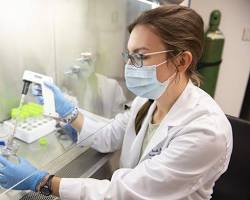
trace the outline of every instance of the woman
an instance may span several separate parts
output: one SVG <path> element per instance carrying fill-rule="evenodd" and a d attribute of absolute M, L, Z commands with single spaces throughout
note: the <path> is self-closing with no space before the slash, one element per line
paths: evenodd
<path fill-rule="evenodd" d="M 137 96 L 133 102 L 129 112 L 117 115 L 112 123 L 93 138 L 92 147 L 101 152 L 112 152 L 122 148 L 120 163 L 121 168 L 114 172 L 111 180 L 81 179 L 67 179 L 50 176 L 45 172 L 38 171 L 26 161 L 20 158 L 20 165 L 13 165 L 0 156 L 0 163 L 6 166 L 0 170 L 0 182 L 2 186 L 7 188 L 23 178 L 34 172 L 32 177 L 15 187 L 15 189 L 31 189 L 35 191 L 49 191 L 63 199 L 165 199 L 210 199 L 215 181 L 226 171 L 232 150 L 232 137 L 231 126 L 223 112 L 211 97 L 195 85 L 199 85 L 199 78 L 195 67 L 201 55 L 203 46 L 203 22 L 201 18 L 196 12 L 189 8 L 178 6 L 164 6 L 144 12 L 129 27 L 130 37 L 128 43 L 128 53 L 122 53 L 127 62 L 125 66 L 125 78 L 127 87 Z M 84 116 L 64 98 L 59 88 L 54 85 L 47 85 L 54 92 L 55 98 L 56 110 L 62 118 L 81 133 L 84 125 Z"/>

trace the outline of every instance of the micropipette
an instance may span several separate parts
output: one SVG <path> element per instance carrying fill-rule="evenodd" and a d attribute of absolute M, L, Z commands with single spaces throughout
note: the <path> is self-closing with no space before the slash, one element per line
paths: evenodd
<path fill-rule="evenodd" d="M 14 128 L 12 133 L 9 137 L 8 142 L 10 148 L 13 143 L 13 141 L 18 123 L 19 118 L 18 114 L 20 113 L 20 110 L 24 102 L 25 97 L 27 94 L 31 83 L 39 84 L 41 86 L 42 94 L 42 95 L 44 99 L 44 103 L 43 108 L 44 112 L 43 114 L 52 118 L 58 118 L 59 115 L 56 113 L 55 108 L 54 95 L 52 91 L 47 87 L 46 87 L 44 83 L 45 81 L 49 82 L 53 82 L 53 81 L 52 77 L 51 77 L 31 71 L 25 70 L 22 78 L 24 83 L 22 91 L 22 94 L 18 110 L 17 116 L 15 120 L 16 120 L 14 124 Z"/>
<path fill-rule="evenodd" d="M 18 122 L 19 118 L 20 110 L 24 102 L 25 96 L 27 95 L 23 94 L 22 94 L 18 109 L 17 115 L 16 116 L 13 130 L 12 135 L 11 133 L 8 139 L 7 148 L 8 149 L 13 146 L 13 142 L 16 130 L 16 129 Z"/>

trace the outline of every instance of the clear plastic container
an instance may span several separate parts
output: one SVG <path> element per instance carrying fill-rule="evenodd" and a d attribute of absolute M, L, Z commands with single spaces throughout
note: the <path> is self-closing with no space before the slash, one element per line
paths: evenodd
<path fill-rule="evenodd" d="M 18 145 L 14 140 L 11 144 L 7 144 L 4 146 L 1 145 L 0 148 L 0 154 L 10 161 L 16 164 L 19 163 L 19 160 L 16 153 L 17 153 L 19 145 L 18 147 Z"/>

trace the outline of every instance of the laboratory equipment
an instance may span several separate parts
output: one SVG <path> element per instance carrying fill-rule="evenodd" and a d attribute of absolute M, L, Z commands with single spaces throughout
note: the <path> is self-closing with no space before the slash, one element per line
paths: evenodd
<path fill-rule="evenodd" d="M 95 67 L 93 65 L 96 59 L 96 55 L 90 52 L 82 52 L 79 58 L 76 58 L 76 61 L 79 63 L 76 65 L 74 65 L 69 68 L 71 69 L 67 71 L 63 74 L 72 76 L 73 75 L 77 75 L 78 78 L 81 78 L 81 76 L 88 77 L 95 72 Z"/>
<path fill-rule="evenodd" d="M 17 112 L 16 114 L 17 116 L 14 122 L 13 121 L 13 126 L 8 138 L 7 143 L 5 146 L 1 146 L 0 151 L 1 155 L 5 157 L 9 160 L 13 162 L 13 163 L 17 163 L 19 162 L 17 158 L 16 153 L 18 149 L 18 147 L 16 143 L 14 142 L 14 138 L 17 126 L 18 121 L 18 117 L 20 113 L 20 109 L 22 106 L 24 101 L 25 95 L 22 95 L 21 98 L 19 105 L 18 109 L 17 107 Z M 27 82 L 26 84 L 26 88 L 27 88 L 27 84 L 31 84 Z"/>
<path fill-rule="evenodd" d="M 36 117 L 27 118 L 26 120 L 22 121 L 17 124 L 14 136 L 15 137 L 27 143 L 31 143 L 37 140 L 42 137 L 47 135 L 53 131 L 55 130 L 56 122 L 55 120 L 49 117 L 41 116 L 42 117 L 34 118 Z M 10 131 L 14 129 L 15 124 L 14 120 L 8 120 L 4 122 L 4 124 L 6 127 L 6 129 Z"/>
<path fill-rule="evenodd" d="M 35 103 L 29 103 L 17 108 L 13 108 L 11 112 L 11 115 L 12 119 L 5 121 L 4 124 L 6 131 L 10 133 L 11 135 L 11 130 L 12 132 L 15 127 L 15 131 L 14 136 L 15 137 L 25 142 L 30 143 L 31 143 L 48 134 L 55 130 L 56 126 L 56 122 L 53 118 L 41 115 L 43 114 L 43 106 L 40 105 Z"/>
<path fill-rule="evenodd" d="M 52 91 L 47 87 L 46 86 L 44 82 L 53 82 L 53 81 L 52 77 L 51 77 L 37 73 L 30 71 L 26 70 L 25 72 L 24 70 L 23 78 L 22 78 L 24 82 L 22 93 L 22 95 L 27 95 L 30 83 L 33 83 L 41 85 L 42 93 L 42 95 L 44 99 L 44 108 L 43 113 L 44 115 L 56 118 L 58 118 L 58 114 L 56 113 L 55 108 L 54 95 Z"/>
<path fill-rule="evenodd" d="M 51 120 L 51 123 L 47 124 L 37 122 L 31 121 L 35 119 L 29 119 L 31 120 L 26 123 L 28 124 L 23 124 L 19 125 L 18 122 L 20 119 L 22 106 L 24 102 L 25 97 L 27 94 L 31 83 L 39 84 L 41 86 L 42 94 L 44 99 L 43 114 L 46 116 L 54 118 L 58 118 L 58 115 L 55 110 L 54 94 L 53 93 L 49 88 L 45 86 L 45 82 L 53 82 L 53 81 L 52 77 L 51 77 L 34 72 L 26 70 L 25 70 L 22 78 L 24 83 L 22 91 L 22 94 L 19 106 L 17 109 L 17 115 L 14 121 L 10 120 L 5 122 L 6 125 L 13 130 L 8 139 L 7 148 L 11 151 L 10 147 L 12 147 L 14 137 L 16 137 L 25 141 L 26 142 L 30 143 L 44 135 L 48 134 L 48 132 L 51 132 L 51 128 L 55 126 L 55 121 Z M 17 129 L 18 127 L 18 132 L 16 136 Z M 25 127 L 27 126 L 31 126 L 29 128 Z M 39 130 L 35 128 L 39 127 Z M 34 122 L 35 124 L 32 123 Z M 42 126 L 37 126 L 40 125 Z"/>
<path fill-rule="evenodd" d="M 0 148 L 0 152 L 2 156 L 3 156 L 10 161 L 14 163 L 18 163 L 19 161 L 16 155 L 17 152 L 19 147 L 17 143 L 13 141 L 11 143 L 7 143 L 7 145 L 1 145 Z M 0 167 L 2 167 L 1 164 Z"/>

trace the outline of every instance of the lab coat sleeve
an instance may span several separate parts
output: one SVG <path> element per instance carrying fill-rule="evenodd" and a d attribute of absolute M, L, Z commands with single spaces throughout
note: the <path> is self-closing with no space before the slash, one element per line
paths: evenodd
<path fill-rule="evenodd" d="M 78 143 L 85 144 L 85 146 L 90 146 L 96 150 L 103 153 L 112 152 L 113 152 L 120 149 L 122 145 L 123 140 L 127 125 L 130 119 L 132 111 L 133 113 L 134 111 L 134 107 L 136 107 L 138 101 L 137 97 L 133 102 L 131 106 L 131 109 L 123 113 L 117 114 L 114 119 L 110 122 L 109 122 L 93 133 L 86 130 L 87 125 L 85 126 L 84 124 L 78 139 Z M 88 121 L 86 118 L 86 123 L 88 123 Z"/>
<path fill-rule="evenodd" d="M 202 126 L 203 122 L 199 121 L 191 126 L 184 128 L 180 132 L 171 142 L 169 146 L 163 150 L 160 154 L 149 159 L 144 160 L 133 169 L 124 168 L 116 170 L 112 177 L 111 181 L 106 180 L 86 179 L 63 179 L 60 185 L 60 191 L 61 199 L 84 200 L 99 200 L 108 199 L 113 200 L 117 199 L 121 200 L 134 199 L 152 199 L 156 200 L 177 199 L 181 199 L 186 197 L 198 189 L 212 177 L 217 177 L 219 172 L 224 172 L 225 168 L 224 164 L 230 144 L 227 143 L 224 135 L 225 131 L 232 131 L 228 128 L 220 129 L 213 124 L 217 122 L 205 122 L 206 125 Z M 70 189 L 74 186 L 74 190 Z"/>
<path fill-rule="evenodd" d="M 127 112 L 120 114 L 118 114 L 112 122 L 105 127 L 97 131 L 97 132 L 94 137 L 92 142 L 91 147 L 100 152 L 105 153 L 109 152 L 113 152 L 121 148 L 126 128 L 129 119 L 130 113 L 128 110 Z"/>

